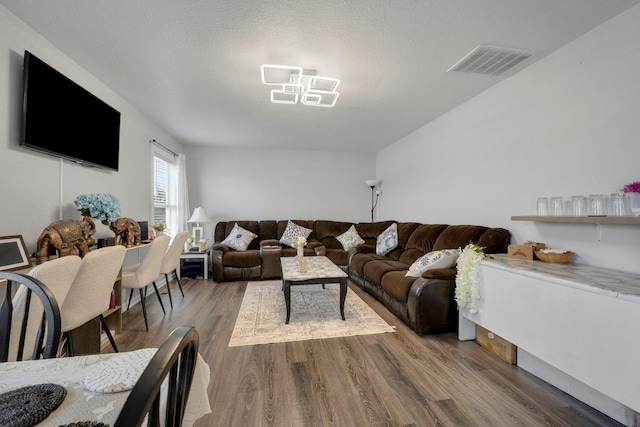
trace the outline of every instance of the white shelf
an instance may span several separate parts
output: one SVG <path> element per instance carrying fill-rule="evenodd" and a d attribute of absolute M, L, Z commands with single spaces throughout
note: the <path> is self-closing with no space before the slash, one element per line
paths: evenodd
<path fill-rule="evenodd" d="M 590 224 L 615 224 L 640 225 L 640 216 L 613 216 L 591 217 L 561 216 L 512 216 L 511 221 L 528 221 L 554 223 L 567 223 Z"/>

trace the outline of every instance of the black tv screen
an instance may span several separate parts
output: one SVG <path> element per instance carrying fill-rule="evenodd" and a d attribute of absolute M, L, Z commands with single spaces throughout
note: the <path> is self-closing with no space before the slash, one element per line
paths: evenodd
<path fill-rule="evenodd" d="M 65 158 L 84 165 L 100 167 L 117 171 L 119 162 L 120 113 L 110 106 L 29 52 L 25 50 L 24 62 L 23 113 L 22 134 L 20 145 L 46 153 Z"/>

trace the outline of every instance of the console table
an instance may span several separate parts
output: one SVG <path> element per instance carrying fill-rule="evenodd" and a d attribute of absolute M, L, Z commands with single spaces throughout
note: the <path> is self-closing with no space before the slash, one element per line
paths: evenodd
<path fill-rule="evenodd" d="M 474 340 L 476 324 L 488 329 L 514 344 L 521 350 L 602 395 L 630 409 L 625 417 L 640 418 L 640 373 L 638 358 L 640 351 L 640 275 L 584 265 L 548 263 L 514 259 L 502 254 L 481 262 L 479 269 L 481 298 L 477 313 L 472 314 L 466 309 L 460 311 L 459 340 Z M 622 422 L 627 422 L 568 390 L 564 390 Z"/>

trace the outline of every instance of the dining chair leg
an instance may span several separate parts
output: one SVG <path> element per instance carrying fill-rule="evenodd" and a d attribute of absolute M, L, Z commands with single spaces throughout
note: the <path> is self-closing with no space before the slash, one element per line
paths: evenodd
<path fill-rule="evenodd" d="M 73 357 L 75 355 L 74 352 L 73 344 L 71 338 L 71 333 L 72 332 L 68 331 L 63 333 L 66 339 L 67 347 L 67 352 L 69 357 Z"/>
<path fill-rule="evenodd" d="M 118 349 L 109 328 L 103 315 L 101 314 L 100 313 L 99 318 L 100 320 L 103 328 L 106 334 L 113 349 L 117 354 L 118 350 Z"/>
<path fill-rule="evenodd" d="M 181 284 L 180 279 L 177 273 L 177 269 L 173 271 L 174 275 L 175 275 L 176 279 L 177 282 L 182 295 L 184 298 L 184 293 Z"/>
<path fill-rule="evenodd" d="M 148 324 L 146 312 L 145 297 L 143 294 L 143 289 L 139 287 L 139 291 L 142 308 L 145 325 L 146 330 L 148 333 Z M 145 290 L 146 292 L 146 288 L 145 286 Z"/>
<path fill-rule="evenodd" d="M 129 297 L 128 301 L 127 310 L 129 310 L 132 298 L 132 297 L 134 290 L 132 287 L 130 290 Z"/>
<path fill-rule="evenodd" d="M 167 274 L 165 274 L 166 286 L 168 293 L 168 294 L 170 301 L 171 308 L 173 309 L 172 296 L 170 287 L 169 283 L 169 279 Z"/>
<path fill-rule="evenodd" d="M 164 314 L 166 314 L 166 312 L 163 304 L 162 301 L 160 294 L 156 285 L 155 281 L 153 282 L 152 283 L 154 288 L 162 309 Z"/>

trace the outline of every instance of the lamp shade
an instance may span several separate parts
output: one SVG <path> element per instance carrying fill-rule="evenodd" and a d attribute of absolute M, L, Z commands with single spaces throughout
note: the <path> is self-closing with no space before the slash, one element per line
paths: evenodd
<path fill-rule="evenodd" d="M 374 187 L 378 185 L 379 184 L 379 180 L 367 180 L 366 179 L 365 184 L 370 187 Z"/>
<path fill-rule="evenodd" d="M 201 207 L 196 207 L 192 215 L 188 221 L 190 223 L 209 223 L 210 221 L 208 217 L 207 216 L 205 209 Z"/>

